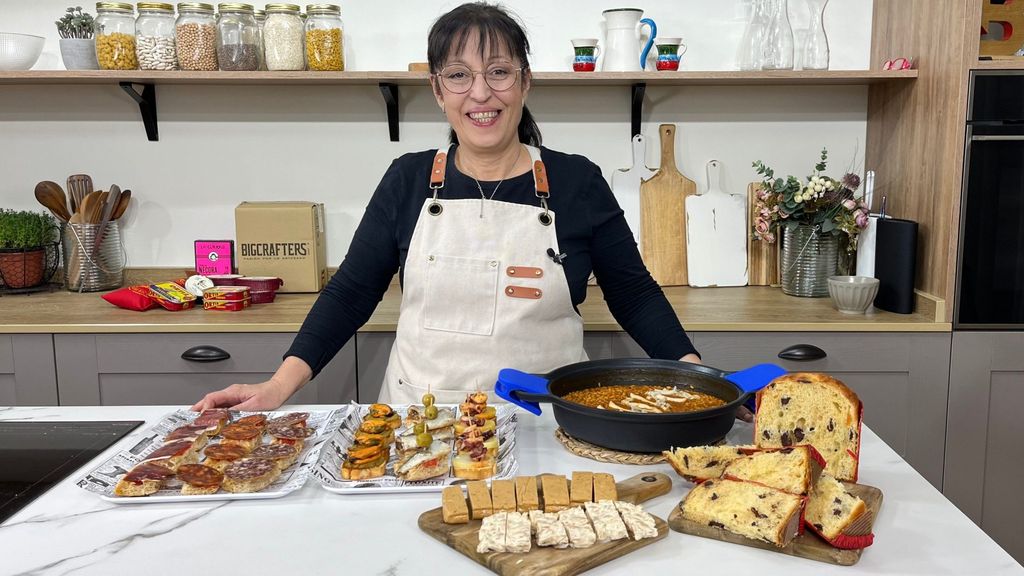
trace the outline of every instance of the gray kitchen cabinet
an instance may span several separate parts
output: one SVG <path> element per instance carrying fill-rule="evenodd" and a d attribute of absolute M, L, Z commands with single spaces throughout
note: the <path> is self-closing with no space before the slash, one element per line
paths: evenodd
<path fill-rule="evenodd" d="M 56 334 L 53 338 L 61 405 L 190 405 L 207 393 L 235 383 L 256 383 L 268 379 L 279 366 L 282 356 L 294 337 L 292 333 L 186 333 L 182 334 Z M 350 342 L 317 377 L 292 397 L 288 402 L 297 404 L 342 403 L 352 401 L 356 395 L 355 346 Z M 185 360 L 181 354 L 196 346 L 217 347 L 231 356 L 222 360 L 201 362 Z"/>
<path fill-rule="evenodd" d="M 620 358 L 648 357 L 639 345 L 625 332 L 585 332 L 584 337 L 584 348 L 590 360 Z"/>
<path fill-rule="evenodd" d="M 697 335 L 696 343 L 705 364 L 730 371 L 765 362 L 776 363 L 791 371 L 816 371 L 825 372 L 841 380 L 857 393 L 863 403 L 865 423 L 939 490 L 943 485 L 951 333 L 746 333 L 706 332 Z M 801 362 L 779 359 L 778 353 L 796 344 L 811 344 L 826 352 L 825 358 Z"/>
<path fill-rule="evenodd" d="M 392 346 L 395 340 L 395 332 L 360 332 L 355 335 L 358 390 L 357 397 L 359 403 L 372 403 L 377 401 L 382 385 Z"/>
<path fill-rule="evenodd" d="M 51 334 L 2 334 L 0 338 L 0 406 L 58 405 L 58 401 L 53 342 Z"/>
<path fill-rule="evenodd" d="M 1024 478 L 1024 461 L 1021 457 L 1021 441 L 1024 437 L 1024 418 L 1020 415 L 1024 407 L 1024 332 L 956 332 L 953 336 L 945 468 L 944 494 L 1003 548 L 1018 560 L 1024 562 L 1024 534 L 1020 527 L 1020 520 L 1024 515 L 1024 500 L 1020 496 Z"/>

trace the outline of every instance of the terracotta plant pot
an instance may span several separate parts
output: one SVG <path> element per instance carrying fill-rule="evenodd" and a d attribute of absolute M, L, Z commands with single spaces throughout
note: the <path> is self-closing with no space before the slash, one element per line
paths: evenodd
<path fill-rule="evenodd" d="M 31 288 L 43 283 L 46 265 L 45 249 L 39 248 L 27 251 L 8 251 L 0 252 L 0 276 L 7 287 L 14 289 Z"/>

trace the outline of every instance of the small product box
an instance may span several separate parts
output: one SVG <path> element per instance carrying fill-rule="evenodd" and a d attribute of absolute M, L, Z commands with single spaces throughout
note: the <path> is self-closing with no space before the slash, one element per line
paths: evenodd
<path fill-rule="evenodd" d="M 238 272 L 246 276 L 279 278 L 282 283 L 281 292 L 302 293 L 319 292 L 327 282 L 327 275 L 323 204 L 311 202 L 289 201 L 271 202 L 244 202 L 236 207 L 235 216 Z"/>
<path fill-rule="evenodd" d="M 196 240 L 194 244 L 195 264 L 196 273 L 203 276 L 233 274 L 234 265 L 234 241 L 228 240 Z"/>
<path fill-rule="evenodd" d="M 240 286 L 214 286 L 203 291 L 203 306 L 205 310 L 216 310 L 239 311 L 249 307 L 251 302 L 250 291 L 248 287 Z"/>

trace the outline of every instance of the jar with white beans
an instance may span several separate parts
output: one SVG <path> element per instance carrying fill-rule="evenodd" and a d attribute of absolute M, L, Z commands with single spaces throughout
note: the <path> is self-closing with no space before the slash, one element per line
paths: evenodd
<path fill-rule="evenodd" d="M 175 31 L 175 21 L 174 8 L 172 4 L 156 2 L 139 2 L 137 6 L 138 10 L 138 16 L 136 20 L 136 49 L 139 68 L 143 70 L 178 70 Z"/>
<path fill-rule="evenodd" d="M 266 61 L 267 69 L 271 71 L 292 71 L 305 69 L 305 51 L 304 47 L 305 27 L 299 15 L 300 7 L 294 4 L 268 4 L 266 8 L 267 18 L 263 31 L 264 50 Z"/>

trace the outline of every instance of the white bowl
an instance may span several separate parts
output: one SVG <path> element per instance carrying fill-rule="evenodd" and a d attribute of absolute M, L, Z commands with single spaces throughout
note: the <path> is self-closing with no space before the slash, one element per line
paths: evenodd
<path fill-rule="evenodd" d="M 829 294 L 835 306 L 841 313 L 850 314 L 864 314 L 874 301 L 879 289 L 879 280 L 873 277 L 859 276 L 833 276 L 828 278 Z"/>
<path fill-rule="evenodd" d="M 30 70 L 40 57 L 45 41 L 45 37 L 25 34 L 0 32 L 0 71 Z"/>

